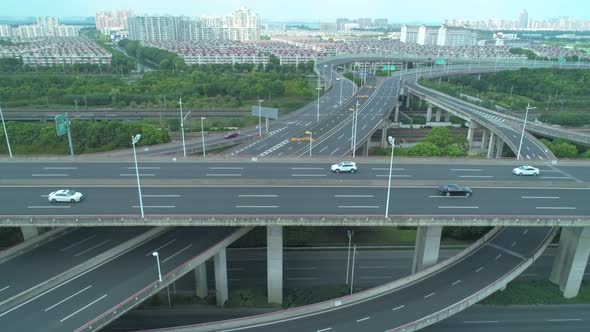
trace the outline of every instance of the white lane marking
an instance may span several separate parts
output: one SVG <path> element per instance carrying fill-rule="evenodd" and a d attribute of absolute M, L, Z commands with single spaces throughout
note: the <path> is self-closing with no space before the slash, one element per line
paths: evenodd
<path fill-rule="evenodd" d="M 367 276 L 365 277 L 360 277 L 360 279 L 368 279 L 372 280 L 381 279 L 391 279 L 394 277 L 390 276 Z"/>
<path fill-rule="evenodd" d="M 396 175 L 392 174 L 391 176 L 392 178 L 395 177 L 399 177 L 408 178 L 413 176 L 411 175 Z M 376 175 L 376 177 L 387 177 L 390 175 L 383 175 L 380 174 Z"/>
<path fill-rule="evenodd" d="M 5 287 L 1 289 L 0 288 L 0 292 L 1 292 L 11 287 L 9 286 L 7 286 Z"/>
<path fill-rule="evenodd" d="M 82 289 L 66 298 L 45 309 L 44 311 L 46 312 L 65 302 L 70 299 L 83 292 L 87 290 L 93 286 L 90 285 L 83 289 Z"/>
<path fill-rule="evenodd" d="M 176 238 L 175 238 L 159 247 L 149 251 L 145 256 L 149 256 L 153 254 L 153 252 L 156 252 L 165 247 L 171 244 L 177 240 Z"/>
<path fill-rule="evenodd" d="M 192 243 L 180 250 L 175 253 L 167 258 L 161 261 L 162 264 L 166 262 L 179 254 L 188 249 L 192 246 Z"/>
<path fill-rule="evenodd" d="M 561 197 L 553 196 L 521 196 L 522 199 L 558 199 Z"/>
<path fill-rule="evenodd" d="M 139 166 L 138 169 L 143 170 L 157 170 L 162 169 L 159 167 L 155 167 L 143 166 Z M 135 167 L 127 167 L 128 170 L 135 170 Z"/>
<path fill-rule="evenodd" d="M 357 323 L 360 322 L 370 319 L 372 317 L 366 317 L 356 320 Z"/>
<path fill-rule="evenodd" d="M 278 206 L 262 206 L 246 205 L 237 205 L 234 207 L 239 208 L 278 208 Z"/>
<path fill-rule="evenodd" d="M 339 198 L 372 198 L 375 196 L 373 195 L 334 195 L 334 197 Z"/>
<path fill-rule="evenodd" d="M 564 176 L 555 176 L 551 177 L 547 176 L 542 176 L 539 178 L 544 179 L 571 179 L 570 177 Z"/>
<path fill-rule="evenodd" d="M 245 269 L 243 268 L 227 268 L 227 271 L 242 271 Z"/>
<path fill-rule="evenodd" d="M 339 147 L 337 148 L 331 152 L 331 155 L 335 154 L 340 148 Z"/>
<path fill-rule="evenodd" d="M 121 174 L 118 174 L 123 177 L 124 176 L 131 176 L 135 177 L 137 175 L 134 173 L 125 173 Z M 145 176 L 153 176 L 151 177 L 155 176 L 155 174 L 141 173 L 139 175 L 140 177 Z"/>
<path fill-rule="evenodd" d="M 57 206 L 27 206 L 27 208 L 32 209 L 45 209 L 43 208 L 52 209 L 67 209 L 72 207 L 68 205 L 59 205 Z"/>
<path fill-rule="evenodd" d="M 337 139 L 337 140 L 341 140 L 344 136 L 344 134 L 340 135 Z"/>
<path fill-rule="evenodd" d="M 324 332 L 332 330 L 332 328 L 330 327 L 322 329 L 315 331 L 318 332 Z"/>
<path fill-rule="evenodd" d="M 44 170 L 73 170 L 78 169 L 78 167 L 43 167 Z"/>
<path fill-rule="evenodd" d="M 517 243 L 517 241 L 514 241 L 511 245 L 511 247 L 514 247 Z"/>
<path fill-rule="evenodd" d="M 574 210 L 577 208 L 575 207 L 536 207 L 536 209 L 543 210 Z"/>
<path fill-rule="evenodd" d="M 206 176 L 209 177 L 239 177 L 243 175 L 239 173 L 221 173 L 217 174 L 207 173 Z"/>
<path fill-rule="evenodd" d="M 437 293 L 432 292 L 434 293 L 431 293 L 427 295 L 424 296 L 424 299 L 428 298 L 435 295 Z"/>
<path fill-rule="evenodd" d="M 492 321 L 490 320 L 486 321 L 482 320 L 480 321 L 465 321 L 462 323 L 467 324 L 486 324 L 495 323 L 499 323 L 499 321 Z"/>
<path fill-rule="evenodd" d="M 462 282 L 462 280 L 457 280 L 450 285 L 453 285 L 454 286 Z"/>
<path fill-rule="evenodd" d="M 168 198 L 181 197 L 181 195 L 175 194 L 142 194 L 142 197 L 157 198 Z"/>
<path fill-rule="evenodd" d="M 495 260 L 497 260 L 502 257 L 502 254 L 498 254 L 495 258 Z"/>
<path fill-rule="evenodd" d="M 174 208 L 177 206 L 171 205 L 164 205 L 156 206 L 158 205 L 151 206 L 143 205 L 143 207 L 144 209 L 149 208 L 156 208 L 163 209 L 170 208 Z M 132 208 L 140 208 L 140 206 L 132 206 Z"/>
<path fill-rule="evenodd" d="M 485 175 L 478 176 L 472 175 L 462 175 L 458 177 L 463 178 L 492 178 L 495 176 Z"/>
<path fill-rule="evenodd" d="M 95 300 L 83 307 L 71 314 L 67 316 L 60 320 L 60 322 L 63 322 L 68 319 L 85 309 L 99 301 L 103 299 L 108 295 L 106 294 L 103 295 L 103 296 Z"/>
<path fill-rule="evenodd" d="M 89 248 L 74 255 L 74 257 L 77 257 L 82 255 L 105 244 L 111 241 L 112 240 L 108 239 L 104 241 L 93 246 L 89 247 Z"/>
<path fill-rule="evenodd" d="M 293 174 L 290 176 L 295 177 L 324 177 L 327 175 L 325 174 Z"/>
<path fill-rule="evenodd" d="M 298 278 L 287 278 L 287 280 L 317 280 L 320 278 L 312 277 L 302 277 Z"/>
<path fill-rule="evenodd" d="M 208 169 L 213 170 L 242 170 L 245 168 L 241 167 L 208 167 Z"/>
<path fill-rule="evenodd" d="M 405 305 L 400 305 L 400 306 L 393 308 L 392 311 L 395 311 L 401 309 L 405 307 Z"/>
<path fill-rule="evenodd" d="M 376 171 L 389 171 L 389 168 L 371 168 L 371 170 Z M 403 171 L 406 169 L 404 168 L 392 168 L 393 171 Z"/>
<path fill-rule="evenodd" d="M 32 174 L 33 177 L 66 177 L 69 175 L 67 174 Z"/>
<path fill-rule="evenodd" d="M 325 170 L 325 168 L 317 167 L 293 167 L 290 169 L 295 170 Z"/>
<path fill-rule="evenodd" d="M 525 277 L 529 277 L 536 276 L 539 274 L 533 273 L 523 273 L 518 276 Z"/>
<path fill-rule="evenodd" d="M 477 209 L 480 207 L 476 206 L 438 206 L 439 209 Z"/>
<path fill-rule="evenodd" d="M 379 206 L 338 206 L 338 208 L 356 208 L 363 209 L 361 208 L 373 209 L 381 207 Z"/>
<path fill-rule="evenodd" d="M 568 319 L 549 319 L 545 321 L 552 322 L 561 322 L 578 321 L 582 321 L 582 319 L 580 318 L 572 318 Z"/>
<path fill-rule="evenodd" d="M 326 146 L 319 151 L 320 153 L 326 150 L 326 148 L 327 150 L 329 146 Z"/>
<path fill-rule="evenodd" d="M 454 171 L 467 172 L 471 171 L 476 172 L 483 171 L 483 169 L 451 169 L 449 170 Z"/>
<path fill-rule="evenodd" d="M 92 239 L 98 235 L 95 234 L 72 244 L 63 248 L 62 248 L 58 250 L 62 252 L 66 251 L 75 246 L 83 243 L 91 239 Z"/>
<path fill-rule="evenodd" d="M 285 270 L 315 270 L 318 268 L 314 267 L 292 267 L 288 268 L 285 268 Z"/>
<path fill-rule="evenodd" d="M 526 229 L 523 231 L 523 235 L 526 235 L 528 233 L 528 229 Z"/>
<path fill-rule="evenodd" d="M 270 194 L 239 194 L 238 197 L 248 198 L 252 197 L 253 198 L 271 198 L 278 197 L 278 195 Z"/>
<path fill-rule="evenodd" d="M 385 269 L 390 268 L 390 266 L 378 265 L 374 266 L 359 266 L 360 269 Z"/>
<path fill-rule="evenodd" d="M 482 267 L 479 267 L 476 271 L 475 269 L 475 273 L 477 273 L 483 270 L 484 269 L 483 265 Z"/>

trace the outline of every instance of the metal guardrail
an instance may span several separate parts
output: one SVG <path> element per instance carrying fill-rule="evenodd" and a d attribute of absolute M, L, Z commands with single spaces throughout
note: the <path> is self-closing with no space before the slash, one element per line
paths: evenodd
<path fill-rule="evenodd" d="M 98 330 L 155 294 L 187 273 L 193 270 L 215 254 L 220 250 L 226 247 L 250 231 L 252 227 L 243 227 L 197 256 L 191 259 L 165 275 L 162 275 L 162 282 L 156 280 L 139 291 L 91 321 L 76 329 L 75 332 L 90 331 L 94 331 Z"/>
<path fill-rule="evenodd" d="M 548 235 L 544 242 L 539 246 L 534 254 L 493 283 L 481 289 L 475 293 L 449 307 L 410 323 L 403 326 L 388 330 L 385 332 L 409 332 L 416 331 L 440 321 L 458 313 L 466 309 L 470 306 L 480 301 L 504 287 L 510 282 L 532 265 L 534 261 L 538 259 L 549 245 L 557 233 L 558 229 L 554 228 Z"/>
<path fill-rule="evenodd" d="M 250 317 L 234 319 L 224 321 L 199 324 L 181 327 L 166 328 L 151 330 L 151 332 L 208 332 L 242 328 L 262 324 L 269 324 L 281 320 L 290 319 L 311 314 L 317 314 L 323 312 L 353 305 L 386 295 L 395 291 L 411 283 L 417 282 L 425 278 L 448 268 L 473 252 L 495 236 L 502 228 L 496 227 L 475 242 L 470 246 L 454 256 L 440 263 L 411 275 L 377 287 L 350 295 L 309 305 L 284 310 Z"/>

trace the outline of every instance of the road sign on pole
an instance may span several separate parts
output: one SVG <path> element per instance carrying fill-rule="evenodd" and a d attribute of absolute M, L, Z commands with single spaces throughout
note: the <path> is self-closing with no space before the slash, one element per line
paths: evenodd
<path fill-rule="evenodd" d="M 436 59 L 435 64 L 438 65 L 444 65 L 446 64 L 446 60 L 444 59 L 438 58 L 440 59 Z"/>
<path fill-rule="evenodd" d="M 395 65 L 383 65 L 383 71 L 395 71 Z"/>
<path fill-rule="evenodd" d="M 58 136 L 62 136 L 66 134 L 67 132 L 68 127 L 66 117 L 64 114 L 60 114 L 55 116 L 55 120 L 57 133 Z"/>

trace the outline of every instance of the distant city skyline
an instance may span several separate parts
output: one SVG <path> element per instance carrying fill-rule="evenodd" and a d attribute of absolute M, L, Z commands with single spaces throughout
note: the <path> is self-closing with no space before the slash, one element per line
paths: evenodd
<path fill-rule="evenodd" d="M 557 6 L 541 3 L 537 0 L 498 0 L 483 3 L 471 0 L 449 0 L 445 1 L 435 0 L 410 1 L 392 0 L 374 0 L 363 2 L 348 0 L 298 0 L 279 5 L 276 0 L 221 0 L 213 2 L 200 2 L 185 0 L 110 0 L 73 2 L 64 0 L 54 0 L 50 2 L 43 0 L 32 0 L 25 2 L 18 0 L 3 0 L 2 16 L 26 17 L 31 16 L 57 16 L 61 17 L 76 16 L 85 17 L 94 16 L 97 11 L 131 9 L 137 14 L 158 14 L 183 15 L 196 17 L 203 16 L 223 16 L 228 15 L 237 8 L 244 6 L 259 14 L 263 21 L 333 22 L 337 18 L 387 18 L 391 23 L 400 22 L 441 22 L 445 19 L 477 19 L 481 20 L 495 18 L 516 19 L 524 9 L 528 12 L 529 19 L 547 19 L 566 16 L 571 19 L 590 20 L 590 6 L 586 0 L 573 0 L 562 2 Z"/>

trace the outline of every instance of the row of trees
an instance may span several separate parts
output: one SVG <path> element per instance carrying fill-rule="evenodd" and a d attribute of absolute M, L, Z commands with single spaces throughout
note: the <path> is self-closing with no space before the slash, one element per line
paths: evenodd
<path fill-rule="evenodd" d="M 448 127 L 435 127 L 430 132 L 422 141 L 410 148 L 398 148 L 395 152 L 396 155 L 418 156 L 441 156 L 458 157 L 467 156 L 469 150 L 467 139 L 462 135 L 452 135 Z"/>
<path fill-rule="evenodd" d="M 184 70 L 186 67 L 184 60 L 175 53 L 157 48 L 141 46 L 140 42 L 127 39 L 119 41 L 118 45 L 124 49 L 128 55 L 137 59 L 141 63 L 148 62 L 159 67 L 161 69 L 168 70 L 172 69 L 179 70 Z"/>
<path fill-rule="evenodd" d="M 97 122 L 79 121 L 72 121 L 72 138 L 76 153 L 87 153 L 131 147 L 131 137 L 138 133 L 143 136 L 138 145 L 150 145 L 170 142 L 170 138 L 167 130 L 163 130 L 147 124 L 139 123 L 104 121 Z M 66 136 L 57 137 L 55 124 L 51 123 L 46 124 L 34 123 L 8 122 L 7 129 L 13 154 L 69 154 L 69 147 Z M 7 148 L 5 140 L 0 140 L 0 153 L 7 154 Z M 0 137 L 4 137 L 4 132 L 0 126 Z"/>

